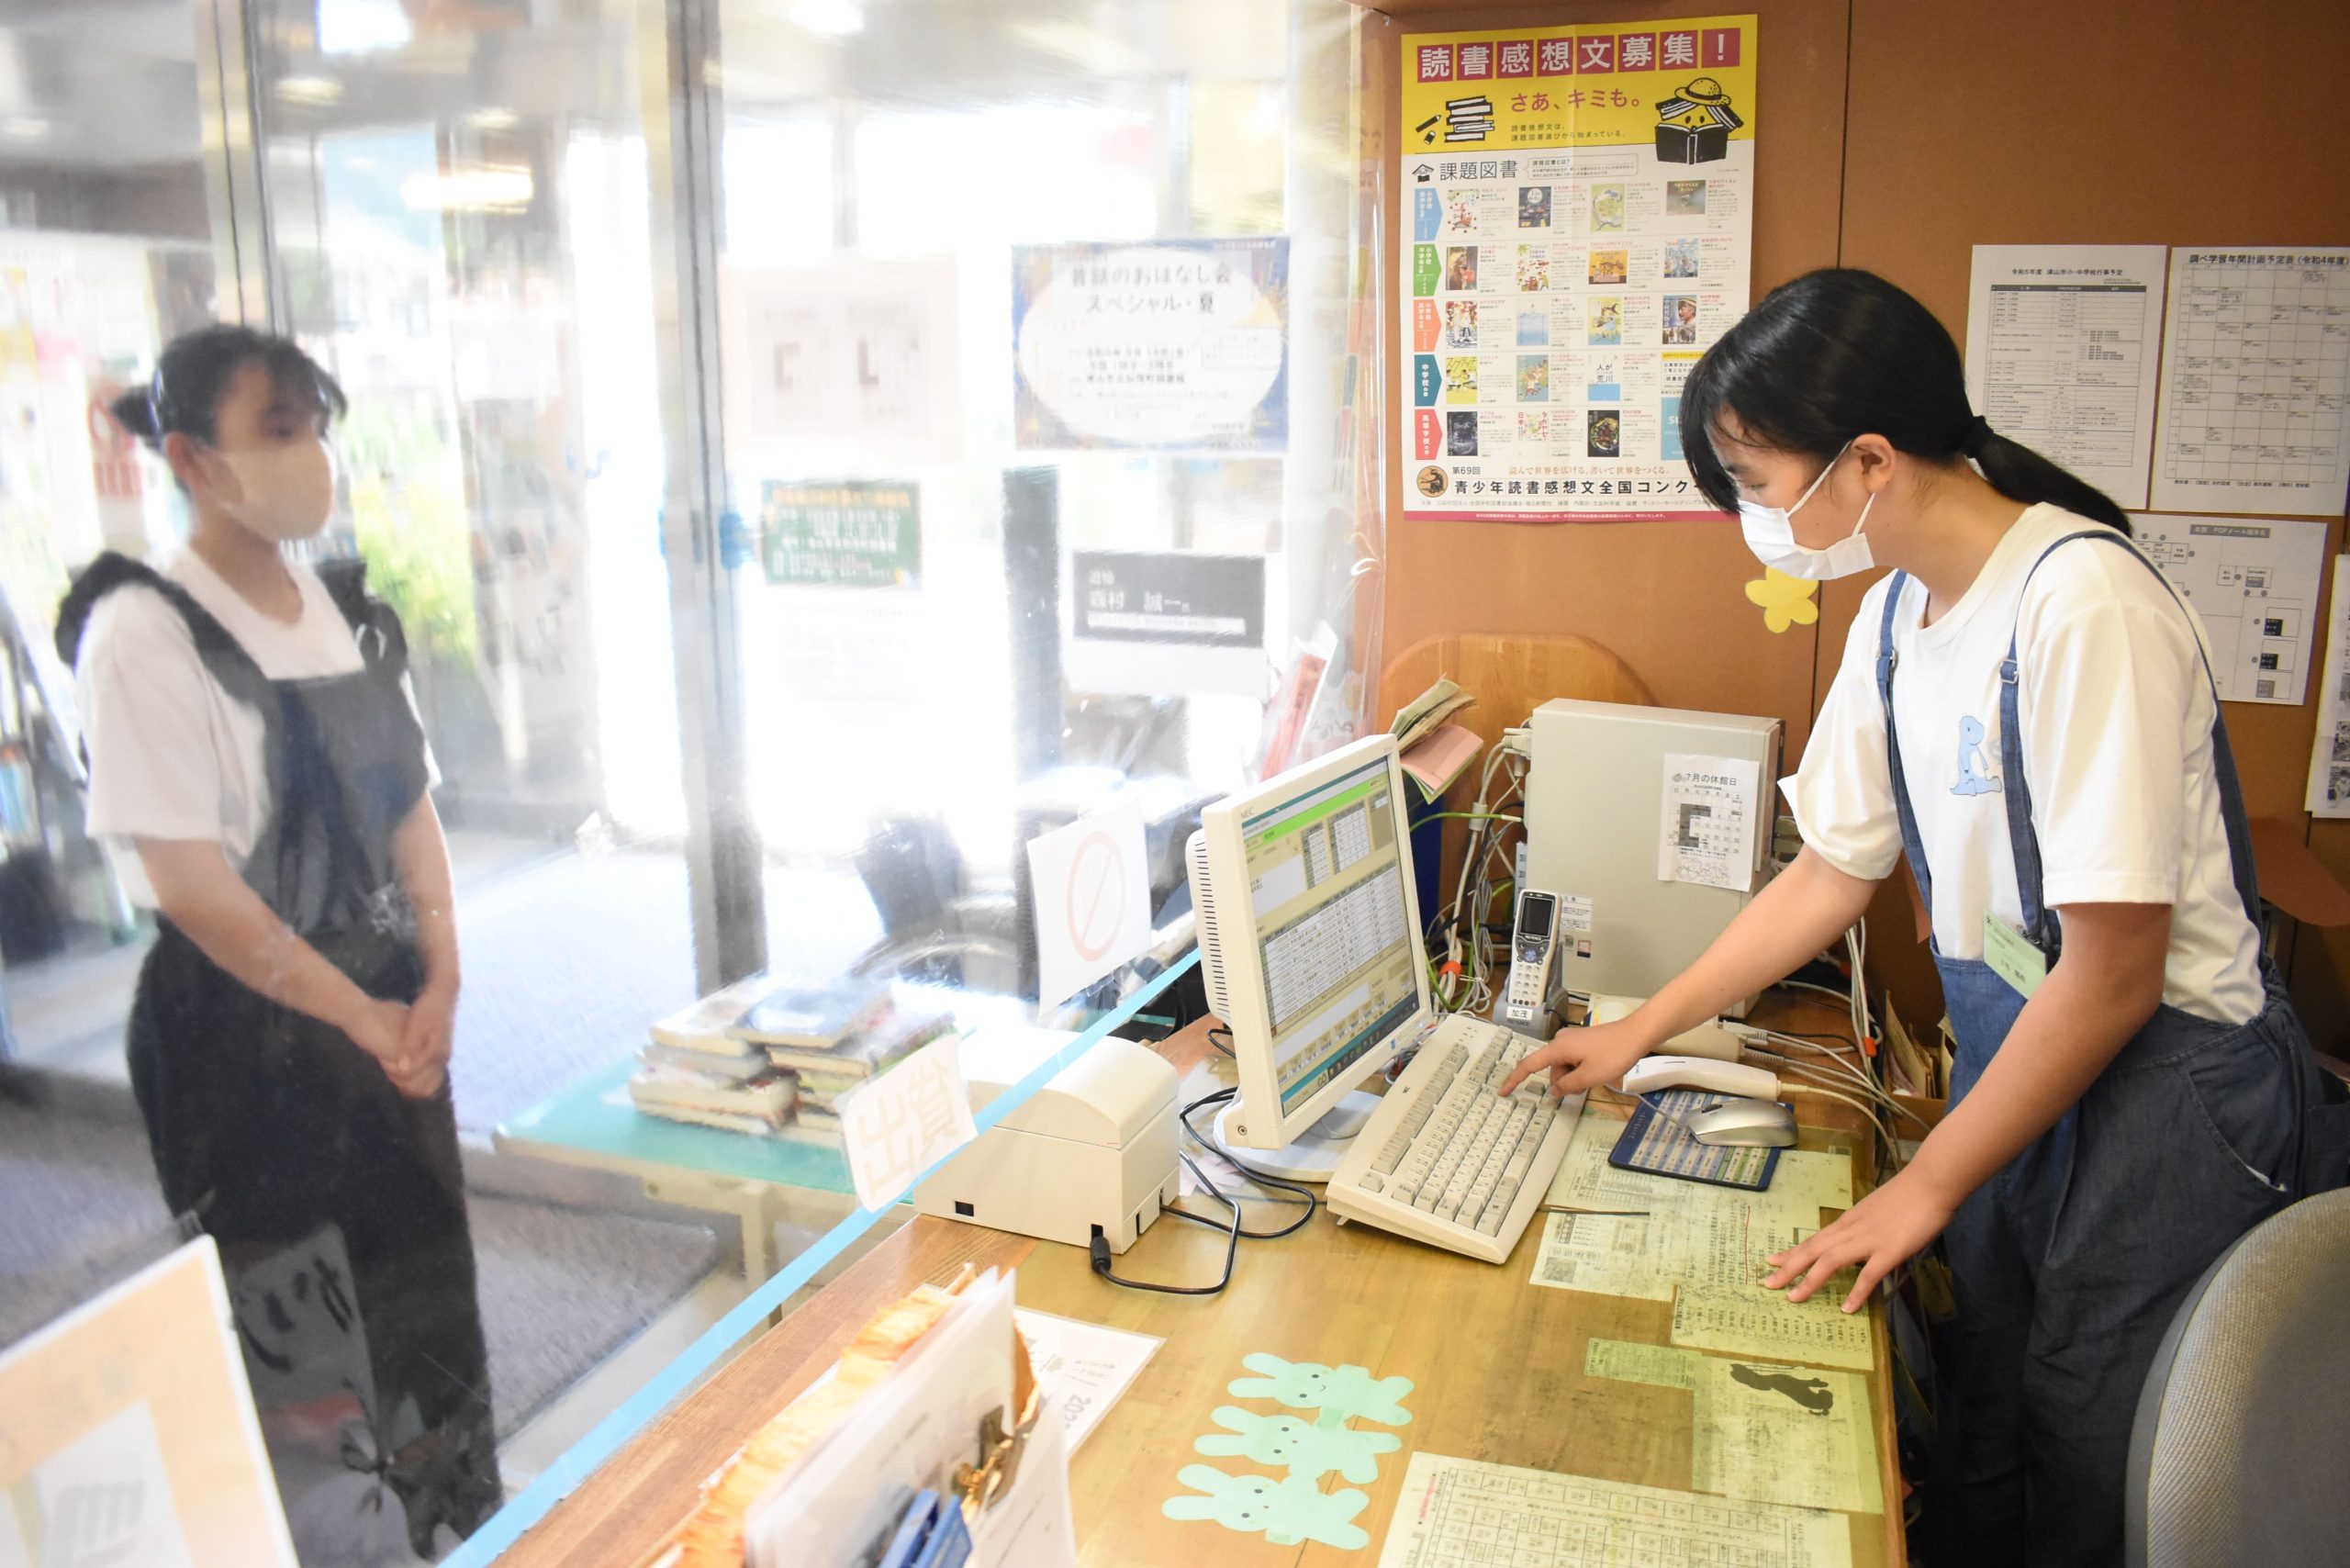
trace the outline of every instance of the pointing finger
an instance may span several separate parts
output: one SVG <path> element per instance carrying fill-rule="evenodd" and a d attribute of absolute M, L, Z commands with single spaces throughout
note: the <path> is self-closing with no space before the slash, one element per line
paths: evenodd
<path fill-rule="evenodd" d="M 1500 1085 L 1499 1093 L 1505 1096 L 1514 1092 L 1528 1077 L 1546 1067 L 1555 1070 L 1557 1061 L 1555 1044 L 1528 1053 L 1516 1063 Z"/>

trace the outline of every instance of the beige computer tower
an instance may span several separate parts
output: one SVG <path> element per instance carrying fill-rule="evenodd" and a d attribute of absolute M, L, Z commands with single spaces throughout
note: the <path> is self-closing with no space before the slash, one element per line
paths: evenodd
<path fill-rule="evenodd" d="M 1695 960 L 1762 885 L 1772 851 L 1783 729 L 1778 720 L 1559 699 L 1537 707 L 1531 718 L 1531 767 L 1526 789 L 1528 886 L 1559 895 L 1558 975 L 1572 990 L 1646 998 Z"/>

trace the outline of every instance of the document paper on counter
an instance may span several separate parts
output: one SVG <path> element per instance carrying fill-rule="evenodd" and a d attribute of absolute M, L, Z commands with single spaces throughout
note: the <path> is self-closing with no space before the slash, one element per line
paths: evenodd
<path fill-rule="evenodd" d="M 1675 1348 L 1595 1338 L 1588 1342 L 1585 1369 L 1589 1375 L 1685 1390 L 1694 1396 L 1692 1484 L 1698 1490 L 1746 1500 L 1868 1513 L 1884 1512 L 1883 1493 L 1865 1382 L 1858 1373 L 1769 1363 L 1760 1365 Z"/>
<path fill-rule="evenodd" d="M 1695 1568 L 1699 1564 L 1772 1563 L 1777 1568 L 1851 1568 L 1850 1525 L 1841 1515 L 1462 1460 L 1420 1451 L 1413 1455 L 1379 1561 L 1379 1568 L 1470 1568 L 1482 1564 L 1531 1562 L 1584 1568 Z"/>
<path fill-rule="evenodd" d="M 1622 1122 L 1599 1107 L 1587 1105 L 1546 1202 L 1568 1209 L 1604 1212 L 1549 1214 L 1532 1277 L 1534 1284 L 1674 1303 L 1674 1344 L 1863 1370 L 1874 1364 L 1866 1315 L 1841 1312 L 1847 1275 L 1800 1305 L 1760 1285 L 1765 1259 L 1821 1227 L 1820 1209 L 1851 1206 L 1849 1155 L 1785 1150 L 1771 1189 L 1759 1194 L 1611 1168 L 1606 1159 Z"/>
<path fill-rule="evenodd" d="M 1069 1434 L 1069 1450 L 1074 1453 L 1118 1400 L 1163 1341 L 1157 1338 L 1022 1308 L 1014 1312 L 1015 1324 L 1029 1347 L 1033 1369 L 1045 1392 L 1045 1405 L 1062 1413 Z"/>

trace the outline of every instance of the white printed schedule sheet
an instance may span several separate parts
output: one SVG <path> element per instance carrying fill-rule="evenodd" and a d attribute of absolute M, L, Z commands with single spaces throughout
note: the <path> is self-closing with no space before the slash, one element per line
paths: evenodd
<path fill-rule="evenodd" d="M 2341 514 L 2350 479 L 2350 249 L 2249 248 L 2186 248 L 2172 252 L 2157 454 L 2151 502 L 2155 510 L 2240 512 L 2328 517 Z"/>
<path fill-rule="evenodd" d="M 1451 1458 L 1421 1451 L 1413 1455 L 1377 1568 L 1486 1568 L 1497 1564 L 1550 1568 L 1850 1568 L 1852 1554 L 1847 1514 L 1720 1498 L 1684 1492 Z"/>
<path fill-rule="evenodd" d="M 2323 578 L 2327 526 L 2319 521 L 2138 514 L 2132 519 L 2137 546 L 2194 609 L 2209 641 L 2214 676 L 2223 700 L 2299 706 L 2306 695 L 2308 675 L 2318 653 L 2316 611 Z"/>
<path fill-rule="evenodd" d="M 2163 316 L 2165 249 L 2162 246 L 1980 245 L 1974 247 L 1966 339 L 1966 375 L 1970 400 L 1995 431 L 2040 453 L 2105 491 L 2127 509 L 2145 506 L 2154 426 L 2158 336 Z"/>

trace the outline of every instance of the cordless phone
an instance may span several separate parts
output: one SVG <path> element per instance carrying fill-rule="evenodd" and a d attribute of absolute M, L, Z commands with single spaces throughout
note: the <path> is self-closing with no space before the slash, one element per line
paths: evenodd
<path fill-rule="evenodd" d="M 1539 1033 L 1549 992 L 1549 980 L 1556 946 L 1557 901 L 1552 893 L 1530 889 L 1521 892 L 1517 900 L 1511 950 L 1512 961 L 1499 1021 L 1516 1032 Z"/>

